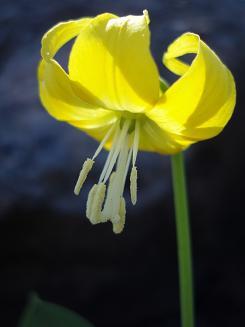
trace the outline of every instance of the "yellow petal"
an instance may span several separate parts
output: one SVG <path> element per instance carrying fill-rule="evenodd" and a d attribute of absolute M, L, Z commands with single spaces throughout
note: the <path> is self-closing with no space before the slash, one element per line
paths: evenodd
<path fill-rule="evenodd" d="M 172 43 L 169 47 L 167 53 L 163 56 L 163 61 L 166 66 L 175 73 L 182 76 L 163 94 L 153 110 L 146 113 L 148 117 L 154 121 L 157 125 L 165 131 L 174 134 L 183 139 L 183 143 L 193 143 L 199 140 L 211 138 L 220 133 L 231 117 L 235 104 L 236 93 L 234 81 L 232 75 L 228 69 L 220 60 L 214 52 L 200 39 L 198 35 L 190 33 L 185 33 Z M 176 58 L 188 53 L 197 53 L 190 67 Z"/>
<path fill-rule="evenodd" d="M 150 52 L 150 34 L 148 26 L 149 20 L 146 12 L 141 16 L 129 16 L 120 18 L 111 14 L 103 14 L 96 17 L 84 28 L 76 40 L 72 49 L 69 62 L 69 73 L 72 79 L 78 82 L 100 101 L 95 104 L 114 110 L 125 110 L 133 112 L 143 112 L 153 106 L 159 97 L 160 88 L 158 71 Z"/>
<path fill-rule="evenodd" d="M 53 61 L 47 64 L 44 60 L 42 60 L 39 67 L 39 88 L 41 101 L 49 113 L 55 118 L 59 120 L 65 121 L 79 128 L 95 128 L 100 126 L 100 124 L 110 124 L 112 118 L 114 122 L 115 113 L 104 109 L 96 108 L 85 102 L 76 95 L 72 87 L 72 83 L 67 75 L 57 62 Z"/>
<path fill-rule="evenodd" d="M 157 152 L 162 154 L 166 154 L 171 155 L 181 151 L 185 148 L 187 148 L 189 144 L 189 140 L 165 130 L 161 128 L 153 121 L 147 118 L 143 118 L 140 123 L 140 138 L 139 149 L 144 151 Z"/>
<path fill-rule="evenodd" d="M 48 61 L 48 60 L 53 58 L 57 52 L 62 46 L 73 38 L 77 36 L 82 30 L 90 21 L 92 19 L 88 18 L 81 18 L 83 19 L 75 20 L 71 20 L 66 22 L 62 22 L 58 24 L 53 27 L 46 33 L 44 35 L 42 39 L 42 45 L 41 54 L 44 59 Z"/>
<path fill-rule="evenodd" d="M 59 24 L 46 33 L 42 41 L 42 50 L 43 58 L 40 63 L 38 70 L 39 91 L 41 100 L 43 105 L 52 116 L 59 120 L 65 121 L 79 128 L 84 130 L 88 133 L 98 137 L 102 137 L 111 124 L 117 119 L 116 115 L 112 112 L 91 104 L 91 96 L 88 92 L 75 82 L 71 81 L 69 77 L 57 62 L 52 58 L 62 45 L 81 31 L 81 28 L 89 21 L 87 19 L 76 21 L 71 21 Z M 77 96 L 78 92 L 81 97 Z"/>

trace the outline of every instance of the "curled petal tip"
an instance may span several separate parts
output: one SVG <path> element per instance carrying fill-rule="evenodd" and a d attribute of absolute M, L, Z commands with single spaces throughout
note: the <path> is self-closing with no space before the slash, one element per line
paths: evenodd
<path fill-rule="evenodd" d="M 150 20 L 148 10 L 144 9 L 146 10 L 143 10 L 143 14 L 146 20 L 147 24 L 151 23 L 150 22 Z"/>

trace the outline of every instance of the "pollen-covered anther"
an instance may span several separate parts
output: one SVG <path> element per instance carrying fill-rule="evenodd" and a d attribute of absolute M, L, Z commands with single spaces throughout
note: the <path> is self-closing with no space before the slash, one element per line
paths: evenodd
<path fill-rule="evenodd" d="M 131 201 L 133 205 L 135 205 L 137 201 L 137 170 L 136 166 L 133 166 L 131 171 L 130 178 L 130 189 Z"/>
<path fill-rule="evenodd" d="M 103 183 L 98 183 L 100 184 L 95 184 L 91 190 L 88 197 L 86 214 L 88 219 L 89 219 L 92 224 L 96 224 L 102 222 L 103 222 L 102 213 L 102 206 L 104 201 L 106 190 L 106 185 Z"/>
<path fill-rule="evenodd" d="M 90 219 L 89 217 L 91 216 L 91 212 L 94 199 L 95 194 L 97 189 L 97 184 L 95 184 L 91 189 L 88 195 L 87 203 L 86 208 L 86 215 L 88 219 Z"/>
<path fill-rule="evenodd" d="M 77 181 L 75 186 L 74 191 L 75 195 L 79 195 L 81 189 L 88 175 L 88 174 L 92 168 L 94 164 L 94 160 L 87 158 L 83 165 L 82 169 L 81 170 Z"/>
<path fill-rule="evenodd" d="M 119 214 L 120 213 L 116 214 L 113 218 L 110 219 L 113 224 L 116 224 L 120 222 L 121 218 Z"/>
<path fill-rule="evenodd" d="M 109 184 L 107 190 L 106 198 L 103 211 L 102 212 L 102 221 L 104 222 L 110 220 L 110 208 L 112 204 L 113 185 L 113 182 L 116 176 L 116 172 L 113 172 L 110 177 L 109 180 Z"/>
<path fill-rule="evenodd" d="M 120 201 L 120 204 L 119 213 L 116 218 L 116 219 L 112 221 L 113 227 L 113 232 L 116 234 L 118 234 L 122 232 L 124 228 L 125 222 L 126 212 L 126 208 L 125 199 L 122 197 Z"/>

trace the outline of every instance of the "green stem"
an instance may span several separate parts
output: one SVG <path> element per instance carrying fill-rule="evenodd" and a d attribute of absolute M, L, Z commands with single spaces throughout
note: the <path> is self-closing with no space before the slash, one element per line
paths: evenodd
<path fill-rule="evenodd" d="M 189 220 L 185 174 L 183 153 L 179 153 L 172 156 L 171 162 L 172 166 L 172 173 L 174 193 L 174 197 L 176 221 L 177 239 L 178 252 L 179 274 L 180 299 L 181 315 L 182 327 L 194 327 L 194 312 L 193 297 L 192 274 L 192 264 L 191 245 L 189 224 Z"/>

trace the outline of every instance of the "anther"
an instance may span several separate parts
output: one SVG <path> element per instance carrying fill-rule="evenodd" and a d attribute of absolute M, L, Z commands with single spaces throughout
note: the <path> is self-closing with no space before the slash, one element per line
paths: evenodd
<path fill-rule="evenodd" d="M 79 195 L 81 189 L 89 173 L 93 166 L 94 162 L 92 159 L 88 158 L 84 163 L 79 175 L 77 182 L 74 189 L 74 193 L 77 195 Z"/>
<path fill-rule="evenodd" d="M 122 232 L 124 228 L 125 222 L 126 210 L 125 199 L 122 197 L 120 201 L 120 204 L 119 213 L 116 218 L 112 223 L 113 223 L 113 232 L 116 234 L 118 234 Z"/>
<path fill-rule="evenodd" d="M 102 213 L 101 213 L 106 191 L 106 185 L 103 183 L 99 183 L 101 184 L 95 184 L 95 186 L 96 186 L 94 195 L 92 195 L 92 199 L 91 206 L 90 208 L 90 203 L 88 203 L 89 215 L 88 217 L 92 224 L 96 224 L 102 222 Z"/>
<path fill-rule="evenodd" d="M 136 166 L 133 166 L 131 171 L 130 178 L 130 189 L 131 201 L 133 205 L 135 205 L 137 201 L 137 170 Z"/>
<path fill-rule="evenodd" d="M 116 177 L 116 172 L 113 172 L 111 175 L 109 180 L 109 184 L 107 190 L 106 199 L 103 211 L 102 212 L 103 221 L 106 221 L 110 219 L 110 208 L 112 205 L 112 198 L 113 184 Z"/>
<path fill-rule="evenodd" d="M 88 219 L 90 219 L 92 207 L 94 199 L 95 194 L 97 189 L 97 184 L 95 184 L 91 189 L 88 195 L 87 203 L 86 208 L 86 215 Z"/>

